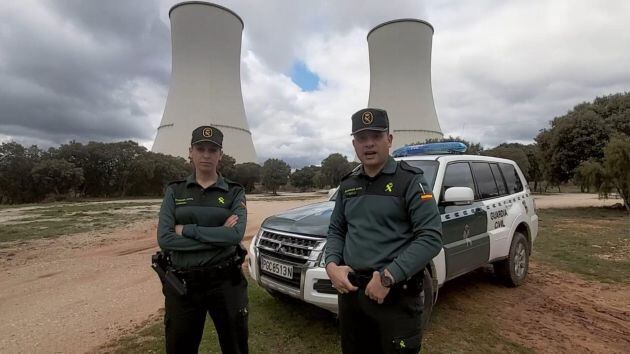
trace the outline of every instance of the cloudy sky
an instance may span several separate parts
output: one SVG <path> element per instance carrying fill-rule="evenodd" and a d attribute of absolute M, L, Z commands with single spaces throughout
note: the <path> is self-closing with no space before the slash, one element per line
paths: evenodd
<path fill-rule="evenodd" d="M 437 112 L 444 135 L 456 135 L 490 147 L 505 141 L 529 142 L 553 117 L 564 114 L 576 104 L 600 96 L 630 90 L 630 0 L 599 1 L 379 1 L 350 0 L 344 1 L 271 0 L 267 1 L 215 1 L 237 12 L 245 23 L 241 61 L 242 86 L 245 108 L 259 159 L 283 158 L 294 167 L 317 162 L 334 151 L 352 156 L 349 115 L 368 103 L 369 70 L 366 34 L 378 23 L 399 18 L 420 18 L 434 25 L 432 81 Z M 170 77 L 171 54 L 169 10 L 176 0 L 97 1 L 73 0 L 24 0 L 0 2 L 0 140 L 51 147 L 73 140 L 117 141 L 131 139 L 151 147 L 164 108 Z"/>

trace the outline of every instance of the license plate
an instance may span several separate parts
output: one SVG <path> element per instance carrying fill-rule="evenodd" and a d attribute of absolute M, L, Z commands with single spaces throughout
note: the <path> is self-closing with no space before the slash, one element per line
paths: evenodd
<path fill-rule="evenodd" d="M 289 265 L 271 260 L 261 257 L 261 269 L 264 271 L 283 277 L 289 279 L 293 279 L 293 267 Z"/>

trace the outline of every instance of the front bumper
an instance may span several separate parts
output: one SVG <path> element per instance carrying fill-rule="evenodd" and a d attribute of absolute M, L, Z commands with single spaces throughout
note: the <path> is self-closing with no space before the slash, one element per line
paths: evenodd
<path fill-rule="evenodd" d="M 298 299 L 334 313 L 338 313 L 338 304 L 336 291 L 332 286 L 324 268 L 320 267 L 308 268 L 302 268 L 300 271 L 300 284 L 299 288 L 283 283 L 260 271 L 259 264 L 259 253 L 256 247 L 251 245 L 249 255 L 249 272 L 252 279 L 263 288 L 281 293 Z"/>

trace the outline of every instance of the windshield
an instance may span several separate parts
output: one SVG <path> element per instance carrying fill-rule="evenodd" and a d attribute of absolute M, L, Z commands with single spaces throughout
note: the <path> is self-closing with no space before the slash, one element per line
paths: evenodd
<path fill-rule="evenodd" d="M 438 168 L 439 162 L 432 160 L 405 160 L 408 164 L 414 167 L 420 168 L 424 173 L 424 177 L 426 181 L 429 185 L 431 189 L 433 189 L 436 177 L 436 173 Z"/>
<path fill-rule="evenodd" d="M 437 161 L 429 160 L 405 160 L 410 165 L 422 169 L 424 173 L 424 177 L 426 181 L 429 185 L 432 190 L 435 182 L 436 172 L 439 165 Z M 329 191 L 329 201 L 335 201 L 338 191 L 338 187 Z"/>

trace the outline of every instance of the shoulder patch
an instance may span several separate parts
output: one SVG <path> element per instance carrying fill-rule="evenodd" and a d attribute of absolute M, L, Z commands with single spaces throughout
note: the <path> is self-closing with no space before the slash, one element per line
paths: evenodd
<path fill-rule="evenodd" d="M 228 185 L 233 186 L 237 186 L 243 188 L 244 188 L 240 183 L 233 181 L 224 177 L 224 180 Z"/>
<path fill-rule="evenodd" d="M 422 169 L 412 166 L 405 161 L 399 161 L 399 166 L 404 170 L 411 172 L 415 174 L 423 174 L 423 173 Z"/>
<path fill-rule="evenodd" d="M 176 184 L 180 184 L 181 183 L 186 182 L 186 179 L 181 179 L 183 180 L 177 180 L 169 182 L 167 185 L 168 186 Z"/>

